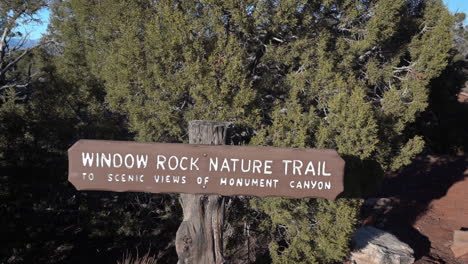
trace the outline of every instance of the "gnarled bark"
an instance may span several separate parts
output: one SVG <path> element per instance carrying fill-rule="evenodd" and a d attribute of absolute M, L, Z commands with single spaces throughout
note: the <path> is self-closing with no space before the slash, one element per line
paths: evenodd
<path fill-rule="evenodd" d="M 179 199 L 182 207 L 184 217 L 176 235 L 176 249 L 179 259 L 178 264 L 213 264 L 224 263 L 223 252 L 223 242 L 222 229 L 224 218 L 224 197 L 217 195 L 203 195 L 181 194 Z M 227 129 L 231 123 L 199 120 L 189 122 L 189 144 L 198 144 L 221 145 L 226 144 Z"/>

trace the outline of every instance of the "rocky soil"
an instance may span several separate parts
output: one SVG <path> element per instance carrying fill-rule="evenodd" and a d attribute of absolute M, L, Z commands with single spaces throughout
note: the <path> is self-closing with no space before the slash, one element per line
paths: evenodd
<path fill-rule="evenodd" d="M 413 248 L 417 264 L 442 263 L 468 263 L 468 255 L 456 259 L 451 250 L 454 230 L 468 230 L 468 154 L 459 154 L 455 156 L 440 156 L 425 154 L 418 158 L 413 164 L 398 172 L 387 176 L 384 182 L 382 189 L 379 193 L 379 197 L 386 197 L 378 202 L 373 201 L 363 212 L 364 216 L 363 224 L 371 225 L 391 233 Z"/>

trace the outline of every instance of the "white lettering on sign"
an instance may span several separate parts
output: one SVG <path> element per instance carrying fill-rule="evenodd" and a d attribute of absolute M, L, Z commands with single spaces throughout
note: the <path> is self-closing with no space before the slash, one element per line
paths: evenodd
<path fill-rule="evenodd" d="M 297 170 L 298 175 L 301 175 L 301 170 L 300 170 L 303 166 L 303 162 L 299 160 L 294 160 L 293 163 L 293 175 L 295 175 Z"/>
<path fill-rule="evenodd" d="M 263 173 L 266 174 L 272 174 L 271 168 L 272 170 L 272 165 L 273 161 L 271 160 L 265 160 L 264 170 Z"/>
<path fill-rule="evenodd" d="M 134 155 L 128 154 L 125 157 L 125 166 L 130 169 L 133 168 L 135 161 L 134 157 L 132 156 Z"/>
<path fill-rule="evenodd" d="M 148 161 L 148 155 L 133 154 L 129 154 L 123 155 L 119 153 L 113 153 L 115 154 L 107 153 L 96 153 L 82 152 L 82 163 L 84 167 L 88 167 L 119 168 L 124 164 L 126 168 L 131 169 L 135 167 L 135 162 L 137 168 L 146 168 Z"/>
<path fill-rule="evenodd" d="M 331 173 L 326 171 L 326 161 L 308 161 L 306 166 L 305 167 L 303 161 L 299 160 L 283 160 L 284 171 L 284 175 L 300 175 L 308 176 L 306 175 L 321 176 L 331 176 Z M 290 163 L 293 166 L 289 166 Z M 313 163 L 316 162 L 316 164 Z"/>
<path fill-rule="evenodd" d="M 305 171 L 305 175 L 309 174 L 307 173 L 312 173 L 313 176 L 317 175 L 316 174 L 315 169 L 312 162 L 309 162 L 307 166 Z"/>
<path fill-rule="evenodd" d="M 185 184 L 187 180 L 186 181 L 186 176 L 180 176 L 162 175 L 154 175 L 154 181 L 157 183 L 166 183 Z"/>
<path fill-rule="evenodd" d="M 187 144 L 134 143 L 81 140 L 68 150 L 69 160 L 69 181 L 80 190 L 140 191 L 156 193 L 174 192 L 179 193 L 233 195 L 276 196 L 296 198 L 308 197 L 335 198 L 344 190 L 344 181 L 345 163 L 335 150 L 292 149 L 265 147 L 225 146 L 202 146 Z"/>
<path fill-rule="evenodd" d="M 272 174 L 272 166 L 273 160 L 248 160 L 233 158 L 225 158 L 220 162 L 217 157 L 209 159 L 209 171 L 220 172 L 233 172 L 240 171 L 244 173 L 268 174 Z"/>
<path fill-rule="evenodd" d="M 199 158 L 190 157 L 185 157 L 185 156 L 180 158 L 176 156 L 170 156 L 168 159 L 166 156 L 162 155 L 157 155 L 156 160 L 156 169 L 161 170 L 159 169 L 166 170 L 166 166 L 169 170 L 173 171 L 178 169 L 185 170 L 191 170 L 191 171 L 195 170 L 199 170 L 198 164 Z"/>
<path fill-rule="evenodd" d="M 157 161 L 156 168 L 158 169 L 162 169 L 165 170 L 164 164 L 166 161 L 166 157 L 163 155 L 158 155 L 157 157 Z M 160 167 L 161 165 L 161 168 Z"/>
<path fill-rule="evenodd" d="M 93 163 L 94 152 L 93 154 L 92 152 L 90 157 L 90 153 L 82 153 L 82 158 L 83 166 L 86 167 L 86 166 L 91 167 Z"/>
<path fill-rule="evenodd" d="M 322 174 L 322 176 L 331 176 L 331 173 L 325 171 L 326 163 L 327 162 L 323 161 Z"/>
<path fill-rule="evenodd" d="M 276 188 L 279 181 L 278 179 L 268 179 L 260 178 L 262 179 L 254 178 L 231 178 L 221 177 L 219 183 L 219 185 L 223 186 L 244 187 L 251 187 L 272 188 Z"/>
<path fill-rule="evenodd" d="M 179 160 L 176 156 L 172 156 L 169 158 L 168 165 L 169 169 L 172 170 L 176 170 L 178 168 L 179 164 Z M 172 167 L 171 165 L 172 163 Z"/>
<path fill-rule="evenodd" d="M 114 154 L 113 157 L 113 167 L 116 168 L 120 168 L 122 164 L 122 156 L 119 154 Z M 119 165 L 117 165 L 117 158 L 119 158 Z"/>
<path fill-rule="evenodd" d="M 248 166 L 246 170 L 244 167 L 244 161 L 246 160 L 242 159 L 241 162 L 241 171 L 244 173 L 249 172 L 251 167 L 251 160 L 248 160 Z"/>
<path fill-rule="evenodd" d="M 108 179 L 107 178 L 108 182 L 144 182 L 144 175 L 135 175 L 117 174 L 109 174 L 107 175 Z"/>
<path fill-rule="evenodd" d="M 200 158 L 193 159 L 192 157 L 190 160 L 190 170 L 195 170 L 196 167 L 196 170 L 199 170 L 199 168 L 197 164 L 197 163 L 199 159 Z"/>
<path fill-rule="evenodd" d="M 284 165 L 284 175 L 288 175 L 288 164 L 293 162 L 291 161 L 293 160 L 284 160 L 282 161 Z"/>
<path fill-rule="evenodd" d="M 184 167 L 183 165 L 185 160 L 186 161 L 189 159 L 187 157 L 183 157 L 181 158 L 180 169 L 185 171 L 186 169 L 187 171 L 188 167 Z"/>
<path fill-rule="evenodd" d="M 119 168 L 124 167 L 128 169 L 139 168 L 148 168 L 148 155 L 133 154 L 81 152 L 82 163 L 84 167 L 88 167 Z M 209 158 L 208 170 L 211 172 L 237 172 L 257 174 L 272 174 L 273 160 L 256 160 L 232 158 L 226 158 L 220 159 L 216 157 Z M 331 172 L 327 171 L 326 161 L 282 160 L 284 175 L 305 176 L 311 175 L 314 176 L 331 176 Z M 199 158 L 182 156 L 180 157 L 173 155 L 169 156 L 161 155 L 156 155 L 156 170 L 169 170 L 174 171 L 179 169 L 183 171 L 199 171 Z"/>
<path fill-rule="evenodd" d="M 324 189 L 329 190 L 331 189 L 331 182 L 329 181 L 324 182 L 320 181 L 309 181 L 305 180 L 307 181 L 290 181 L 289 184 L 290 188 L 295 189 L 316 189 L 320 190 Z"/>

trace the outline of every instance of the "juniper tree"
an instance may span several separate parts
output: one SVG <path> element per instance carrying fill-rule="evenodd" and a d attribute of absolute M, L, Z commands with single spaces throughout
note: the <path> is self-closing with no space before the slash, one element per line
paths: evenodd
<path fill-rule="evenodd" d="M 236 32 L 248 15 L 238 11 L 230 19 L 225 13 L 229 4 L 214 1 L 201 4 L 194 1 L 186 1 L 179 3 L 168 1 L 153 2 L 149 1 L 107 1 L 91 2 L 83 0 L 75 0 L 58 5 L 60 12 L 72 14 L 69 20 L 76 24 L 62 26 L 64 33 L 74 29 L 80 48 L 66 47 L 63 52 L 75 52 L 79 50 L 90 68 L 90 72 L 104 83 L 108 104 L 113 111 L 127 113 L 131 129 L 136 132 L 138 139 L 149 141 L 183 141 L 188 120 L 198 119 L 223 120 L 252 125 L 259 123 L 259 111 L 254 103 L 257 98 L 246 62 L 249 54 L 245 49 L 246 43 Z M 231 26 L 226 25 L 228 19 Z"/>
<path fill-rule="evenodd" d="M 14 94 L 22 96 L 26 95 L 24 91 L 35 77 L 38 75 L 30 65 L 18 67 L 21 62 L 30 55 L 34 47 L 26 47 L 24 42 L 28 41 L 28 35 L 21 32 L 20 27 L 25 24 L 41 21 L 36 17 L 36 13 L 42 8 L 46 6 L 46 2 L 42 0 L 16 1 L 8 0 L 0 2 L 0 95 L 6 100 L 5 96 Z"/>
<path fill-rule="evenodd" d="M 114 138 L 125 134 L 117 115 L 109 113 L 104 103 L 104 91 L 102 83 L 91 71 L 86 55 L 87 46 L 77 30 L 76 21 L 66 19 L 68 14 L 61 12 L 55 5 L 49 35 L 42 38 L 40 43 L 33 47 L 24 47 L 21 43 L 27 37 L 20 34 L 15 26 L 21 23 L 30 23 L 36 20 L 36 13 L 47 1 L 8 1 L 0 3 L 2 20 L 7 26 L 2 28 L 3 36 L 0 47 L 1 53 L 0 112 L 0 164 L 4 166 L 51 167 L 65 166 L 66 149 L 79 138 Z M 23 36 L 18 45 L 13 42 Z"/>
<path fill-rule="evenodd" d="M 13 160 L 18 157 L 19 163 L 21 163 L 20 155 L 14 155 L 18 152 L 17 148 L 26 147 L 30 142 L 27 135 L 29 132 L 24 120 L 27 114 L 27 110 L 24 103 L 31 91 L 31 84 L 36 81 L 39 75 L 39 71 L 33 61 L 32 56 L 33 50 L 37 47 L 26 47 L 25 43 L 29 36 L 21 33 L 21 25 L 39 21 L 35 14 L 47 4 L 42 0 L 16 1 L 12 0 L 0 1 L 0 165 L 11 165 L 6 160 Z"/>
<path fill-rule="evenodd" d="M 429 82 L 440 74 L 447 64 L 448 52 L 451 46 L 453 19 L 441 1 L 415 1 L 391 0 L 387 1 L 324 1 L 320 4 L 300 3 L 293 1 L 282 1 L 276 8 L 276 14 L 295 24 L 291 28 L 301 28 L 299 32 L 289 30 L 276 33 L 282 39 L 267 46 L 264 60 L 272 67 L 281 67 L 283 71 L 280 83 L 288 92 L 284 99 L 280 98 L 272 114 L 272 124 L 264 128 L 255 142 L 261 144 L 283 145 L 286 141 L 293 146 L 320 147 L 335 148 L 348 162 L 347 178 L 358 182 L 360 174 L 378 173 L 378 168 L 395 170 L 409 163 L 411 159 L 422 150 L 424 143 L 421 137 L 407 132 L 418 115 L 427 105 Z M 274 232 L 280 223 L 286 231 L 281 243 L 289 245 L 280 250 L 278 242 L 274 240 L 270 246 L 274 262 L 285 263 L 292 259 L 306 263 L 339 261 L 347 254 L 346 242 L 351 232 L 358 202 L 351 200 L 340 200 L 336 202 L 310 201 L 293 201 L 285 202 L 280 198 L 270 198 L 253 204 L 271 216 L 271 227 Z M 297 211 L 294 217 L 277 217 L 282 214 L 306 206 L 310 211 Z M 319 202 L 326 217 L 313 211 Z M 319 249 L 325 244 L 334 249 L 329 251 Z M 351 191 L 361 193 L 364 187 L 358 186 Z M 291 219 L 306 219 L 310 221 L 299 223 Z M 332 235 L 338 230 L 341 240 Z M 349 213 L 344 217 L 340 215 L 344 210 Z M 299 20 L 286 18 L 295 15 Z"/>
<path fill-rule="evenodd" d="M 359 182 L 345 194 L 363 194 L 367 183 L 376 179 L 383 170 L 395 170 L 409 163 L 423 148 L 424 142 L 411 128 L 416 118 L 427 106 L 429 84 L 447 65 L 448 52 L 452 44 L 452 18 L 441 0 L 340 0 L 303 1 L 287 0 L 233 1 L 154 1 L 68 0 L 60 3 L 56 13 L 62 12 L 61 20 L 54 21 L 64 57 L 71 53 L 84 64 L 62 63 L 64 77 L 69 70 L 72 82 L 86 84 L 76 89 L 106 92 L 106 102 L 113 111 L 125 114 L 138 139 L 148 141 L 186 141 L 187 120 L 196 119 L 230 121 L 252 127 L 257 133 L 251 144 L 287 147 L 335 148 L 347 161 L 347 182 Z M 263 226 L 273 234 L 270 246 L 270 253 L 274 263 L 327 263 L 342 260 L 348 252 L 349 238 L 357 221 L 358 199 L 340 199 L 334 202 L 314 199 L 295 200 L 280 198 L 252 199 L 251 205 L 267 215 Z M 90 86 L 86 79 L 99 84 Z"/>
<path fill-rule="evenodd" d="M 447 66 L 439 77 L 431 80 L 428 107 L 423 115 L 419 116 L 415 130 L 422 134 L 427 145 L 433 151 L 441 153 L 450 153 L 465 152 L 468 148 L 468 138 L 465 136 L 468 130 L 468 108 L 465 104 L 458 102 L 458 96 L 464 87 L 466 91 L 466 84 L 468 76 L 466 72 L 468 49 L 468 40 L 467 27 L 463 24 L 467 15 L 459 13 L 455 15 L 455 25 L 454 44 L 450 52 L 449 62 Z"/>

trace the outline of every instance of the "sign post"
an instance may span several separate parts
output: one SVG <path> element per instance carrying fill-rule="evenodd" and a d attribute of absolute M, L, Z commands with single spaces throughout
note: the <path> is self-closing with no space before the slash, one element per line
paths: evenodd
<path fill-rule="evenodd" d="M 180 200 L 183 210 L 184 218 L 176 236 L 176 248 L 179 258 L 179 263 L 223 263 L 222 246 L 222 230 L 224 211 L 224 196 L 241 195 L 265 197 L 276 196 L 295 198 L 314 197 L 318 198 L 335 199 L 343 190 L 344 162 L 335 150 L 319 149 L 300 149 L 244 146 L 225 146 L 226 138 L 230 123 L 196 120 L 189 123 L 189 144 L 146 143 L 93 140 L 80 140 L 68 150 L 69 162 L 69 181 L 79 190 L 101 190 L 122 192 L 126 191 L 160 193 L 181 193 Z"/>
<path fill-rule="evenodd" d="M 223 252 L 223 234 L 222 229 L 224 221 L 225 201 L 225 197 L 218 195 L 184 194 L 180 194 L 180 201 L 183 211 L 184 218 L 176 234 L 176 240 L 175 244 L 177 253 L 179 258 L 178 264 L 193 263 L 209 263 L 220 264 L 224 263 Z M 189 122 L 189 144 L 226 145 L 226 137 L 230 124 L 225 122 L 219 122 L 201 121 L 198 120 Z"/>

